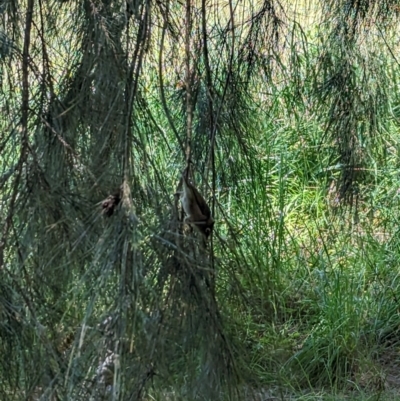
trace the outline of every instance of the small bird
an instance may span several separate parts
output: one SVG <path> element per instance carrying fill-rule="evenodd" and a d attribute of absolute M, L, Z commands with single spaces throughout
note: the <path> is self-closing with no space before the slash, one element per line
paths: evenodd
<path fill-rule="evenodd" d="M 182 175 L 182 181 L 183 191 L 179 193 L 182 206 L 186 216 L 184 221 L 189 224 L 196 227 L 207 239 L 210 235 L 214 225 L 214 221 L 211 215 L 210 209 L 205 200 L 194 185 L 189 182 L 186 170 Z"/>
<path fill-rule="evenodd" d="M 103 211 L 101 212 L 107 216 L 107 217 L 111 217 L 113 215 L 114 211 L 120 202 L 121 200 L 121 191 L 122 190 L 118 189 L 113 194 L 108 196 L 105 200 L 104 199 L 101 204 Z"/>

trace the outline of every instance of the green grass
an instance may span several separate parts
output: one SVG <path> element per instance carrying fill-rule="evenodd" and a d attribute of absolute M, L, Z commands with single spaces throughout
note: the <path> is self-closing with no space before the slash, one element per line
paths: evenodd
<path fill-rule="evenodd" d="M 96 383 L 98 367 L 109 353 L 117 353 L 120 358 L 114 368 L 113 383 L 123 399 L 170 400 L 397 400 L 400 389 L 398 376 L 400 336 L 400 205 L 399 66 L 380 36 L 343 37 L 333 17 L 317 27 L 287 20 L 275 45 L 262 23 L 256 55 L 259 59 L 252 72 L 242 59 L 253 42 L 243 43 L 249 33 L 245 15 L 236 21 L 239 30 L 235 44 L 234 66 L 229 65 L 232 36 L 218 40 L 219 19 L 217 11 L 208 22 L 214 35 L 208 50 L 213 66 L 213 119 L 218 118 L 214 154 L 211 150 L 210 104 L 203 57 L 196 59 L 196 104 L 193 117 L 192 155 L 196 182 L 212 206 L 216 223 L 212 242 L 205 251 L 194 234 L 174 229 L 173 202 L 184 160 L 186 93 L 178 84 L 185 74 L 183 44 L 168 30 L 162 72 L 158 68 L 158 25 L 143 58 L 131 126 L 126 126 L 127 77 L 108 73 L 107 66 L 120 67 L 113 57 L 93 59 L 89 69 L 94 84 L 74 83 L 74 67 L 51 88 L 59 99 L 50 107 L 48 82 L 32 80 L 29 130 L 30 152 L 18 174 L 0 186 L 1 234 L 8 223 L 4 266 L 0 266 L 0 355 L 0 399 L 23 400 L 33 391 L 59 391 L 62 400 L 86 399 L 88 383 Z M 2 128 L 10 126 L 11 140 L 0 134 L 0 176 L 18 161 L 20 148 L 19 95 L 20 77 L 10 69 L 10 83 L 2 95 Z M 55 44 L 64 31 L 48 33 L 48 44 L 53 44 L 54 77 L 68 66 L 71 52 L 78 63 L 85 52 L 79 48 L 80 38 L 71 28 L 71 45 L 64 52 Z M 122 183 L 130 189 L 110 220 L 101 215 L 99 203 Z M 70 95 L 79 105 L 60 116 L 59 103 L 75 104 L 65 93 L 75 84 L 79 87 Z M 36 65 L 41 66 L 41 36 L 34 34 L 32 47 Z M 107 43 L 106 30 L 95 37 L 110 51 L 118 41 Z M 58 136 L 41 122 L 46 112 L 57 116 L 49 119 Z M 119 49 L 129 61 L 135 40 Z M 170 16 L 181 27 L 183 7 Z M 165 103 L 161 98 L 159 73 L 163 73 Z M 114 319 L 107 329 L 101 327 L 110 316 Z M 214 287 L 207 282 L 215 271 L 216 282 Z M 200 30 L 200 10 L 193 23 Z M 225 6 L 222 20 L 229 20 L 229 10 Z M 341 196 L 346 183 L 353 191 Z M 15 189 L 15 207 L 9 202 Z"/>

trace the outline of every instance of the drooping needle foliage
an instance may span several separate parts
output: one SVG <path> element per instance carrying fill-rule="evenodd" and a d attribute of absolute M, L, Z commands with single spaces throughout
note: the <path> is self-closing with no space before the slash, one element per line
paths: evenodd
<path fill-rule="evenodd" d="M 398 270 L 399 251 L 399 98 L 398 21 L 400 2 L 394 0 L 264 1 L 248 0 L 113 0 L 9 0 L 0 4 L 1 21 L 0 44 L 0 328 L 0 400 L 184 400 L 263 399 L 325 388 L 332 392 L 359 389 L 374 392 L 396 387 L 392 358 L 398 345 L 400 285 Z M 215 221 L 213 236 L 206 240 L 186 223 L 179 202 L 181 172 L 189 165 L 192 180 L 208 203 Z"/>

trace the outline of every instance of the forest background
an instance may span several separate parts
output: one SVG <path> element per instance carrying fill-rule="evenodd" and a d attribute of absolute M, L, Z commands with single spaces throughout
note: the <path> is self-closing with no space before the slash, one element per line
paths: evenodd
<path fill-rule="evenodd" d="M 399 137 L 400 101 L 398 42 L 400 2 L 393 0 L 180 0 L 3 0 L 0 5 L 1 22 L 0 45 L 0 400 L 386 400 L 399 398 L 400 294 L 400 212 Z M 189 157 L 193 180 L 209 204 L 215 220 L 213 235 L 206 242 L 183 223 L 178 200 L 174 195 Z"/>

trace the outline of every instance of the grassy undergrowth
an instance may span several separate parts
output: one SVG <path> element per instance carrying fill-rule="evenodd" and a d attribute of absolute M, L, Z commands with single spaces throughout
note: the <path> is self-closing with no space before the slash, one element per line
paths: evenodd
<path fill-rule="evenodd" d="M 400 207 L 399 64 L 394 56 L 398 45 L 387 21 L 396 5 L 349 9 L 349 2 L 326 2 L 313 14 L 319 23 L 298 19 L 291 5 L 245 3 L 235 9 L 232 2 L 197 2 L 138 3 L 129 15 L 125 2 L 101 2 L 101 7 L 69 1 L 58 17 L 55 0 L 36 11 L 31 0 L 25 27 L 18 18 L 10 21 L 10 32 L 24 32 L 23 55 L 17 52 L 1 35 L 4 79 L 1 95 L 0 172 L 0 355 L 0 400 L 232 400 L 394 400 L 400 397 L 400 309 Z M 187 152 L 191 156 L 195 181 L 209 202 L 216 221 L 213 235 L 207 246 L 177 218 L 174 197 Z M 107 218 L 100 205 L 120 188 L 118 203 Z M 37 22 L 29 38 L 29 15 Z M 191 17 L 192 28 L 180 32 Z M 303 12 L 308 2 L 295 2 Z"/>
<path fill-rule="evenodd" d="M 400 279 L 399 272 L 399 176 L 396 172 L 397 160 L 394 154 L 386 159 L 383 165 L 375 159 L 375 168 L 368 171 L 367 182 L 359 186 L 353 205 L 341 204 L 336 184 L 338 176 L 335 166 L 329 167 L 329 150 L 318 144 L 319 128 L 312 116 L 301 119 L 293 126 L 265 128 L 260 136 L 263 140 L 257 146 L 259 160 L 258 169 L 235 186 L 229 208 L 236 227 L 241 227 L 236 251 L 242 254 L 245 265 L 237 268 L 242 269 L 243 303 L 227 307 L 236 323 L 235 333 L 246 348 L 247 380 L 257 387 L 282 386 L 293 391 L 292 397 L 287 394 L 281 399 L 396 399 L 399 384 L 395 377 L 398 364 Z M 321 394 L 298 395 L 306 388 L 321 388 Z M 396 125 L 392 124 L 390 139 L 393 147 L 397 147 Z M 283 121 L 277 114 L 265 126 L 271 126 L 271 121 Z M 326 393 L 339 393 L 345 388 L 346 394 L 334 396 Z M 279 392 L 273 395 L 279 398 Z"/>

